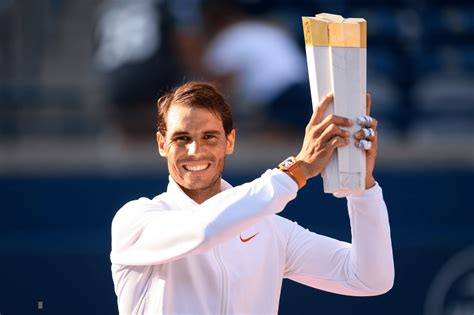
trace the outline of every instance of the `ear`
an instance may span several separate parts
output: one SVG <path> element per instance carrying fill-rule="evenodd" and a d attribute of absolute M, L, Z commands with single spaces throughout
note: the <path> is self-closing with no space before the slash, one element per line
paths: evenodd
<path fill-rule="evenodd" d="M 160 156 L 165 157 L 167 156 L 167 152 L 165 148 L 165 136 L 163 135 L 159 132 L 157 132 L 156 135 L 157 142 Z"/>
<path fill-rule="evenodd" d="M 226 154 L 229 155 L 233 153 L 234 149 L 235 138 L 236 134 L 235 133 L 235 129 L 232 129 L 230 133 L 228 134 L 226 138 L 227 138 Z"/>

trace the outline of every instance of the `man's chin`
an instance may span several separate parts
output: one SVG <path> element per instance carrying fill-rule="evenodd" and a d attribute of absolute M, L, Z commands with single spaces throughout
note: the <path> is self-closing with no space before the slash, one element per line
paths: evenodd
<path fill-rule="evenodd" d="M 210 182 L 196 181 L 184 181 L 183 186 L 182 184 L 183 188 L 184 188 L 191 191 L 203 190 L 208 189 L 212 186 Z"/>
<path fill-rule="evenodd" d="M 183 188 L 189 191 L 194 191 L 207 190 L 211 189 L 218 184 L 219 189 L 220 187 L 220 176 L 216 179 L 202 178 L 186 178 L 186 176 L 180 184 Z"/>

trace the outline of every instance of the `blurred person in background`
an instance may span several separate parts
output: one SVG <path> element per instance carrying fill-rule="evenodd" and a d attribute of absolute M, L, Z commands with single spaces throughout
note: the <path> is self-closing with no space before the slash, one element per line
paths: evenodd
<path fill-rule="evenodd" d="M 245 126 L 244 130 L 259 128 L 263 123 L 273 131 L 279 129 L 274 127 L 283 127 L 297 129 L 305 124 L 311 115 L 310 94 L 307 82 L 306 59 L 301 49 L 288 31 L 269 19 L 249 13 L 250 9 L 259 5 L 253 2 L 249 4 L 245 1 L 234 0 L 230 1 L 203 0 L 195 6 L 201 11 L 199 24 L 179 33 L 177 46 L 185 66 L 192 78 L 204 78 L 217 84 L 232 100 L 239 125 Z"/>
<path fill-rule="evenodd" d="M 167 12 L 164 1 L 154 0 L 125 1 L 119 0 L 107 0 L 101 5 L 96 31 L 96 48 L 94 54 L 96 68 L 104 74 L 115 123 L 125 138 L 131 138 L 135 141 L 151 133 L 155 126 L 154 122 L 149 118 L 154 116 L 153 100 L 157 97 L 156 87 L 162 88 L 175 84 L 182 72 L 177 61 L 170 42 L 169 24 Z"/>
<path fill-rule="evenodd" d="M 112 225 L 112 273 L 120 314 L 224 314 L 228 313 L 247 314 L 256 313 L 277 314 L 283 278 L 288 278 L 311 287 L 346 295 L 367 296 L 383 294 L 393 286 L 394 270 L 388 216 L 381 189 L 373 177 L 377 148 L 376 120 L 372 120 L 362 127 L 372 130 L 368 134 L 363 129 L 352 135 L 343 129 L 353 124 L 349 119 L 333 115 L 323 118 L 323 113 L 332 101 L 330 94 L 319 104 L 307 126 L 301 150 L 297 155 L 268 170 L 254 181 L 234 187 L 222 179 L 226 155 L 232 155 L 236 136 L 230 106 L 220 92 L 212 85 L 202 82 L 189 82 L 163 95 L 158 102 L 158 131 L 156 135 L 160 155 L 166 158 L 170 175 L 167 191 L 152 199 L 142 198 L 127 203 L 116 213 Z M 326 165 L 335 149 L 349 144 L 349 137 L 373 143 L 367 150 L 366 190 L 347 196 L 352 236 L 352 244 L 313 233 L 297 224 L 278 215 L 310 178 L 317 176 Z M 370 97 L 366 105 L 370 113 Z"/>
<path fill-rule="evenodd" d="M 235 105 L 236 113 L 259 123 L 258 128 L 262 123 L 261 118 L 265 121 L 288 127 L 299 127 L 304 126 L 311 114 L 310 97 L 307 81 L 306 59 L 295 41 L 288 32 L 274 23 L 253 17 L 246 13 L 245 9 L 237 0 L 224 2 L 215 0 L 203 0 L 204 30 L 209 41 L 203 56 L 203 62 L 208 73 L 228 91 Z"/>

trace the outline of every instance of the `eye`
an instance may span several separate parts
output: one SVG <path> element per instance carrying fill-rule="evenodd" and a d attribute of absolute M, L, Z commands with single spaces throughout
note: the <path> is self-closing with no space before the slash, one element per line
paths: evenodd
<path fill-rule="evenodd" d="M 207 134 L 202 137 L 206 140 L 212 140 L 217 139 L 217 136 L 213 134 Z"/>
<path fill-rule="evenodd" d="M 173 140 L 178 143 L 180 144 L 187 143 L 192 139 L 188 136 L 179 136 L 173 139 Z"/>

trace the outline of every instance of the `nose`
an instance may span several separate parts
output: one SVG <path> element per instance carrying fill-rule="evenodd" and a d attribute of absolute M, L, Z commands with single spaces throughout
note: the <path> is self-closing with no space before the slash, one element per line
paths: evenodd
<path fill-rule="evenodd" d="M 190 142 L 187 147 L 188 155 L 196 155 L 201 149 L 201 147 L 197 140 Z"/>

